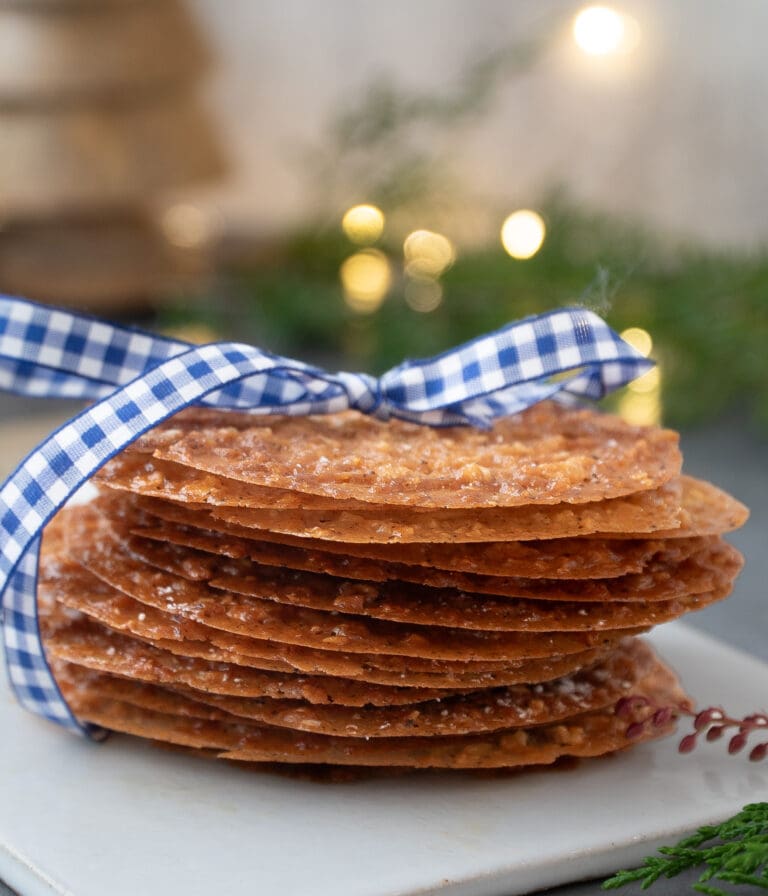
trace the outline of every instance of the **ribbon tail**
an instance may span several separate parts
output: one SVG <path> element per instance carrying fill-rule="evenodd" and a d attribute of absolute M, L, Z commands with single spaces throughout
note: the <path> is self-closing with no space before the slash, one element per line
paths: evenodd
<path fill-rule="evenodd" d="M 73 418 L 30 453 L 0 489 L 0 535 L 4 541 L 0 559 L 0 591 L 2 595 L 4 640 L 9 647 L 8 662 L 10 683 L 20 702 L 33 711 L 78 732 L 97 737 L 101 733 L 79 723 L 65 702 L 44 655 L 38 623 L 37 589 L 40 537 L 47 522 L 105 462 L 149 429 L 208 394 L 250 378 L 251 386 L 261 376 L 263 395 L 271 395 L 272 372 L 276 362 L 253 347 L 215 344 L 192 349 L 168 360 L 119 389 Z"/>

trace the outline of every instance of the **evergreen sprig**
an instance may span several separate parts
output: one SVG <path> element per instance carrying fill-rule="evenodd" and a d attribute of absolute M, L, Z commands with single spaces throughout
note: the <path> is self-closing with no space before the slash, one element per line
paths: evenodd
<path fill-rule="evenodd" d="M 734 817 L 720 824 L 702 827 L 693 835 L 680 841 L 677 845 L 659 848 L 659 856 L 647 857 L 640 867 L 619 872 L 604 882 L 603 889 L 615 889 L 638 881 L 645 890 L 661 877 L 672 878 L 689 869 L 702 868 L 702 873 L 692 889 L 707 896 L 728 896 L 726 890 L 710 885 L 710 881 L 739 885 L 749 885 L 768 891 L 768 803 L 749 804 Z"/>

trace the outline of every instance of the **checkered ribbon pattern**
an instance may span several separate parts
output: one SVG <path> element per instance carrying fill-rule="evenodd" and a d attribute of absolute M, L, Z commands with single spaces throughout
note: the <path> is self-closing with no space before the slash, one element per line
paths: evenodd
<path fill-rule="evenodd" d="M 23 396 L 84 399 L 89 405 L 32 450 L 0 488 L 0 594 L 2 598 L 2 630 L 10 683 L 22 706 L 72 731 L 98 739 L 107 732 L 78 722 L 63 697 L 47 663 L 40 636 L 37 602 L 38 567 L 42 532 L 49 519 L 111 458 L 152 427 L 190 405 L 239 410 L 255 414 L 321 414 L 353 409 L 386 421 L 390 416 L 430 426 L 470 425 L 486 427 L 498 416 L 516 413 L 544 399 L 597 399 L 646 372 L 654 364 L 621 339 L 597 314 L 582 308 L 565 308 L 515 322 L 430 359 L 403 362 L 379 378 L 359 373 L 332 373 L 240 343 L 219 342 L 198 346 L 12 297 L 0 297 L 0 388 Z"/>

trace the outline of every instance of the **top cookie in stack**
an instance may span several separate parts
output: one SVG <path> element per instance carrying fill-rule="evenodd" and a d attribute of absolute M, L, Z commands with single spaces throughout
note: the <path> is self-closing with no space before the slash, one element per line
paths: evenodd
<path fill-rule="evenodd" d="M 65 695 L 79 718 L 115 729 L 248 762 L 388 767 L 497 768 L 550 763 L 562 755 L 595 756 L 626 747 L 629 721 L 613 712 L 620 697 L 639 693 L 658 705 L 678 704 L 686 699 L 673 675 L 636 635 L 728 595 L 742 558 L 719 536 L 745 522 L 746 509 L 713 486 L 681 475 L 677 435 L 664 429 L 633 427 L 612 416 L 543 403 L 482 431 L 464 427 L 437 429 L 349 414 L 289 419 L 190 409 L 150 433 L 112 460 L 96 478 L 103 491 L 90 505 L 65 510 L 49 528 L 44 544 L 41 591 L 46 649 Z M 640 738 L 663 735 L 673 724 L 631 726 Z"/>

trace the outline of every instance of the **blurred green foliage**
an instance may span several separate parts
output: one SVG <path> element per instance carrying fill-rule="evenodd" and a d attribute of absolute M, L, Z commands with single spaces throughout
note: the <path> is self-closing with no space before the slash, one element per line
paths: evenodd
<path fill-rule="evenodd" d="M 451 148 L 491 109 L 506 84 L 543 62 L 552 37 L 567 23 L 569 8 L 526 27 L 527 36 L 489 50 L 459 67 L 456 79 L 432 93 L 408 89 L 381 78 L 334 111 L 321 144 L 298 152 L 301 175 L 307 186 L 307 225 L 268 246 L 254 246 L 226 265 L 210 294 L 185 299 L 166 313 L 165 325 L 204 324 L 223 337 L 249 340 L 271 350 L 326 365 L 380 372 L 408 357 L 428 356 L 526 315 L 569 304 L 583 304 L 602 314 L 618 331 L 634 325 L 650 331 L 662 370 L 664 418 L 669 424 L 682 426 L 723 416 L 727 412 L 748 413 L 768 432 L 768 252 L 731 254 L 674 245 L 634 224 L 587 211 L 555 195 L 537 207 L 546 220 L 547 235 L 541 251 L 528 261 L 515 261 L 504 252 L 495 232 L 480 248 L 460 248 L 454 265 L 440 278 L 445 298 L 435 311 L 420 314 L 406 304 L 402 240 L 408 228 L 433 220 L 448 222 L 439 228 L 452 238 L 450 223 L 476 215 L 492 219 L 486 202 L 467 195 L 451 173 Z M 338 224 L 345 207 L 360 201 L 374 202 L 385 211 L 390 227 L 376 246 L 390 258 L 393 286 L 380 308 L 369 316 L 356 313 L 345 305 L 339 277 L 339 265 L 357 249 L 344 236 Z M 496 216 L 499 228 L 507 209 Z"/>
<path fill-rule="evenodd" d="M 355 250 L 337 227 L 312 227 L 293 234 L 254 261 L 245 260 L 224 273 L 214 298 L 204 294 L 169 311 L 165 324 L 204 323 L 223 337 L 249 340 L 272 350 L 315 362 L 380 372 L 406 358 L 430 355 L 528 314 L 570 304 L 582 304 L 599 312 L 617 331 L 634 325 L 650 331 L 663 376 L 664 421 L 679 427 L 723 416 L 727 411 L 746 412 L 768 430 L 768 253 L 726 254 L 692 248 L 670 248 L 641 229 L 598 214 L 588 214 L 556 198 L 543 207 L 548 235 L 540 252 L 527 261 L 516 261 L 506 255 L 498 242 L 476 250 L 459 251 L 456 262 L 443 276 L 444 302 L 432 313 L 418 313 L 405 304 L 402 244 L 383 238 L 377 246 L 389 257 L 393 271 L 392 289 L 378 311 L 364 316 L 346 307 L 339 278 L 339 264 Z"/>

